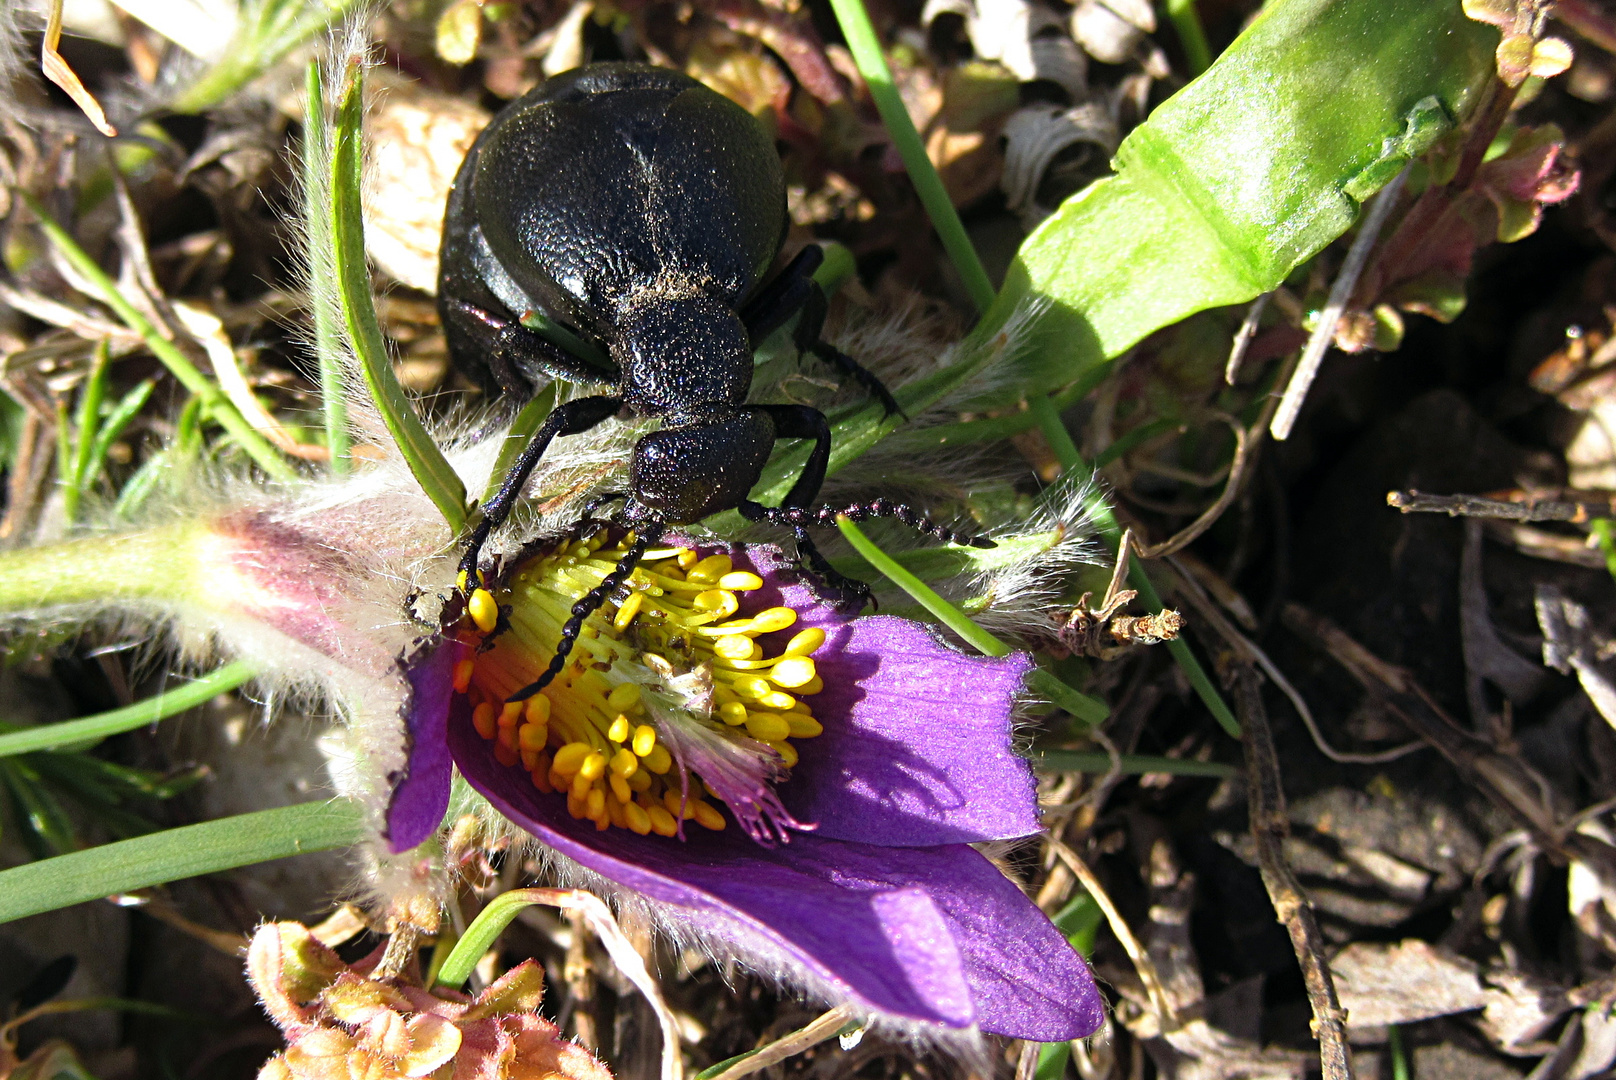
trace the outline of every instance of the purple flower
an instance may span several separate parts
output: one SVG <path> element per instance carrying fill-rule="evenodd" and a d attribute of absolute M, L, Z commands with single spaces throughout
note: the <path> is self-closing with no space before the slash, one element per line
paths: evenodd
<path fill-rule="evenodd" d="M 410 761 L 387 812 L 393 849 L 412 848 L 436 830 L 448 805 L 452 766 L 501 814 L 587 873 L 647 899 L 669 930 L 704 940 L 755 968 L 835 1000 L 849 999 L 883 1018 L 1046 1041 L 1086 1037 L 1102 1020 L 1102 1003 L 1085 964 L 1036 906 L 969 843 L 1029 836 L 1040 828 L 1032 775 L 1010 749 L 1011 701 L 1032 661 L 1024 655 L 995 659 L 964 655 L 918 623 L 885 615 L 847 620 L 800 585 L 780 585 L 785 560 L 773 549 L 756 547 L 654 552 L 615 615 L 608 611 L 564 675 L 526 706 L 503 701 L 544 665 L 568 600 L 613 565 L 603 534 L 592 549 L 566 546 L 517 567 L 501 592 L 501 628 L 490 634 L 460 628 L 408 664 Z"/>

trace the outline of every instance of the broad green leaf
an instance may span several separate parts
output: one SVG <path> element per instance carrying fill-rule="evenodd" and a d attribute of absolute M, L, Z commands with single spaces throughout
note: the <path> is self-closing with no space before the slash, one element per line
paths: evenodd
<path fill-rule="evenodd" d="M 1494 29 L 1466 18 L 1458 0 L 1274 0 L 1208 71 L 1158 108 L 1123 141 L 1115 160 L 1116 173 L 1071 198 L 1024 242 L 981 332 L 993 332 L 1022 301 L 1040 297 L 1050 308 L 1035 330 L 1035 345 L 1014 359 L 1017 377 L 997 401 L 1066 384 L 1154 331 L 1206 308 L 1244 302 L 1277 286 L 1291 270 L 1352 227 L 1361 203 L 1475 107 L 1493 71 Z"/>

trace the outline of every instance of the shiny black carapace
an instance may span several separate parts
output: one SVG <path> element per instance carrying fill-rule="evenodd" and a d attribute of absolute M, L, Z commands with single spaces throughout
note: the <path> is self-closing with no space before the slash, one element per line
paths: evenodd
<path fill-rule="evenodd" d="M 480 587 L 479 552 L 490 533 L 504 521 L 531 471 L 554 438 L 586 431 L 617 414 L 660 418 L 663 426 L 639 439 L 631 459 L 629 489 L 615 521 L 633 530 L 637 539 L 611 576 L 576 603 L 547 673 L 515 699 L 536 693 L 560 671 L 584 620 L 624 584 L 641 556 L 666 530 L 729 509 L 792 529 L 805 567 L 822 590 L 861 604 L 869 590 L 837 574 L 817 552 L 806 530 L 844 512 L 855 518 L 892 515 L 945 539 L 977 544 L 886 500 L 840 510 L 808 510 L 824 480 L 830 449 L 830 429 L 822 412 L 802 405 L 748 404 L 755 345 L 799 311 L 796 344 L 859 382 L 894 412 L 898 405 L 876 377 L 820 339 L 826 300 L 811 276 L 823 257 L 818 246 L 807 246 L 771 283 L 762 284 L 782 246 L 788 222 L 782 166 L 768 135 L 742 107 L 676 71 L 629 63 L 601 63 L 556 76 L 498 113 L 467 154 L 448 201 L 440 256 L 439 305 L 453 362 L 492 393 L 505 392 L 525 401 L 547 379 L 612 386 L 611 393 L 574 399 L 554 408 L 483 511 L 462 559 L 463 589 Z M 808 461 L 780 508 L 766 507 L 747 498 L 779 439 L 812 439 Z M 566 326 L 608 359 L 606 364 L 570 352 L 522 322 L 530 312 Z"/>

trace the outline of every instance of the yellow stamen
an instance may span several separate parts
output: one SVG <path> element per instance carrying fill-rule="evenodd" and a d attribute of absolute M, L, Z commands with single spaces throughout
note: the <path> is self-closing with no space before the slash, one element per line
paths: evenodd
<path fill-rule="evenodd" d="M 620 711 L 629 711 L 637 708 L 641 700 L 641 689 L 636 683 L 622 683 L 611 690 L 606 699 L 609 706 L 613 709 Z"/>
<path fill-rule="evenodd" d="M 687 570 L 687 579 L 692 581 L 715 582 L 731 570 L 733 563 L 728 555 L 720 553 L 702 559 Z"/>
<path fill-rule="evenodd" d="M 813 717 L 802 713 L 790 712 L 783 715 L 789 726 L 791 738 L 810 738 L 820 735 L 823 731 L 823 725 Z"/>
<path fill-rule="evenodd" d="M 547 723 L 550 717 L 552 708 L 549 698 L 541 693 L 528 698 L 525 704 L 525 718 L 529 723 L 542 724 Z"/>
<path fill-rule="evenodd" d="M 677 823 L 672 815 L 660 805 L 653 805 L 645 808 L 652 830 L 663 837 L 672 837 L 676 835 L 678 830 Z"/>
<path fill-rule="evenodd" d="M 798 750 L 791 744 L 783 740 L 771 741 L 767 744 L 780 755 L 784 764 L 788 768 L 794 767 L 799 759 Z"/>
<path fill-rule="evenodd" d="M 518 747 L 525 751 L 538 751 L 543 749 L 547 743 L 548 733 L 546 726 L 535 724 L 524 724 L 518 730 Z M 529 772 L 533 768 L 529 764 Z"/>
<path fill-rule="evenodd" d="M 620 743 L 627 741 L 630 735 L 630 725 L 626 715 L 619 714 L 608 729 L 607 736 L 612 742 Z"/>
<path fill-rule="evenodd" d="M 586 743 L 574 742 L 563 746 L 554 754 L 554 768 L 558 773 L 570 777 L 577 774 L 582 765 L 584 760 L 590 753 L 591 749 Z"/>
<path fill-rule="evenodd" d="M 472 716 L 473 726 L 484 739 L 491 739 L 495 737 L 497 727 L 494 707 L 490 703 L 484 702 L 474 708 Z"/>
<path fill-rule="evenodd" d="M 492 632 L 497 624 L 499 612 L 498 606 L 490 592 L 482 588 L 474 590 L 468 602 L 468 612 L 479 630 L 486 634 Z"/>
<path fill-rule="evenodd" d="M 584 760 L 580 766 L 578 775 L 592 781 L 599 779 L 606 772 L 607 757 L 599 751 L 592 751 Z"/>
<path fill-rule="evenodd" d="M 645 835 L 649 833 L 652 827 L 650 818 L 646 810 L 633 802 L 627 802 L 622 809 L 629 829 L 639 835 Z"/>
<path fill-rule="evenodd" d="M 499 727 L 516 727 L 524 712 L 524 704 L 520 702 L 506 702 L 501 709 L 498 721 Z"/>
<path fill-rule="evenodd" d="M 475 669 L 475 661 L 468 658 L 458 662 L 454 670 L 452 682 L 455 693 L 465 693 L 470 686 Z"/>
<path fill-rule="evenodd" d="M 733 660 L 750 660 L 757 656 L 761 651 L 757 643 L 750 637 L 737 634 L 719 638 L 713 644 L 713 651 L 718 655 Z"/>
<path fill-rule="evenodd" d="M 761 741 L 770 742 L 784 739 L 790 735 L 790 727 L 788 722 L 780 716 L 772 713 L 758 712 L 749 714 L 745 722 L 745 727 L 748 733 Z"/>
<path fill-rule="evenodd" d="M 650 754 L 657 744 L 657 737 L 655 729 L 648 725 L 638 725 L 633 733 L 631 746 L 634 754 L 642 758 Z"/>
<path fill-rule="evenodd" d="M 787 688 L 795 688 L 807 685 L 816 675 L 816 667 L 812 658 L 807 656 L 792 656 L 781 660 L 772 667 L 770 678 L 776 685 Z"/>
<path fill-rule="evenodd" d="M 720 588 L 732 591 L 750 591 L 762 588 L 763 581 L 757 574 L 747 571 L 734 571 L 723 575 L 717 580 Z"/>
<path fill-rule="evenodd" d="M 737 701 L 723 703 L 719 708 L 718 713 L 723 722 L 731 726 L 738 726 L 746 723 L 747 711 L 745 705 Z"/>
<path fill-rule="evenodd" d="M 610 771 L 615 775 L 625 779 L 637 772 L 639 768 L 639 759 L 630 749 L 621 747 L 615 751 L 609 762 Z"/>
<path fill-rule="evenodd" d="M 709 804 L 702 802 L 694 802 L 692 806 L 692 811 L 691 815 L 697 823 L 713 831 L 720 831 L 725 828 L 726 822 L 722 814 Z"/>
<path fill-rule="evenodd" d="M 811 627 L 800 631 L 791 638 L 784 650 L 784 655 L 788 657 L 807 656 L 819 648 L 826 639 L 826 633 L 823 629 L 816 627 Z"/>
<path fill-rule="evenodd" d="M 632 799 L 633 792 L 626 780 L 621 776 L 614 773 L 609 776 L 609 784 L 616 798 L 616 802 L 620 804 L 629 803 Z"/>
<path fill-rule="evenodd" d="M 651 772 L 659 775 L 666 774 L 672 766 L 672 758 L 666 748 L 659 744 L 643 759 L 645 767 Z"/>

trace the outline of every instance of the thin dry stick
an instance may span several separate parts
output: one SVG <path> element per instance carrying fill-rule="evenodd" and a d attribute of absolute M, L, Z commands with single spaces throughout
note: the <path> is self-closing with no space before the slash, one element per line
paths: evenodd
<path fill-rule="evenodd" d="M 578 1041 L 587 1047 L 598 1047 L 599 1043 L 594 1011 L 595 987 L 593 966 L 588 955 L 586 930 L 587 920 L 582 912 L 565 909 L 573 931 L 564 962 L 563 973 L 571 997 L 573 1030 Z"/>
<path fill-rule="evenodd" d="M 1229 426 L 1236 439 L 1236 446 L 1225 484 L 1218 498 L 1188 526 L 1164 542 L 1145 548 L 1135 547 L 1139 557 L 1145 559 L 1155 559 L 1182 549 L 1211 527 L 1232 503 L 1243 485 L 1255 450 L 1260 440 L 1261 421 L 1254 427 L 1255 435 L 1240 424 L 1234 417 L 1221 413 L 1216 416 Z"/>
<path fill-rule="evenodd" d="M 845 1004 L 828 1011 L 804 1027 L 786 1035 L 720 1073 L 711 1080 L 735 1080 L 758 1072 L 833 1037 L 855 1017 L 853 1009 Z"/>
<path fill-rule="evenodd" d="M 1246 352 L 1255 335 L 1260 319 L 1273 295 L 1271 291 L 1261 295 L 1250 305 L 1242 323 L 1233 340 L 1224 375 L 1226 384 L 1230 386 L 1234 386 Z"/>
<path fill-rule="evenodd" d="M 1305 699 L 1265 652 L 1230 622 L 1204 591 L 1200 583 L 1176 557 L 1169 557 L 1168 561 L 1179 579 L 1181 593 L 1225 641 L 1241 663 L 1257 665 L 1286 696 L 1301 719 L 1317 749 L 1331 760 L 1345 764 L 1380 764 L 1396 760 L 1426 747 L 1426 742 L 1417 739 L 1383 751 L 1353 752 L 1338 750 L 1326 740 Z"/>
<path fill-rule="evenodd" d="M 1313 1017 L 1312 1030 L 1318 1041 L 1323 1080 L 1353 1080 L 1354 1071 L 1346 1036 L 1346 1011 L 1340 1004 L 1324 953 L 1324 942 L 1312 908 L 1282 853 L 1289 828 L 1279 768 L 1262 700 L 1257 670 L 1246 664 L 1236 669 L 1234 697 L 1242 728 L 1248 775 L 1250 828 L 1255 842 L 1261 875 L 1276 913 L 1290 936 L 1302 973 Z"/>
<path fill-rule="evenodd" d="M 1616 496 L 1591 494 L 1587 497 L 1540 498 L 1524 492 L 1520 500 L 1511 499 L 1505 500 L 1465 494 L 1442 496 L 1410 490 L 1388 492 L 1387 504 L 1404 512 L 1439 512 L 1454 516 L 1506 519 L 1525 522 L 1544 521 L 1558 521 L 1584 523 L 1596 518 L 1616 516 Z"/>
<path fill-rule="evenodd" d="M 1309 388 L 1316 375 L 1377 238 L 1412 167 L 1412 163 L 1404 168 L 1373 199 L 1333 286 L 1298 365 L 1287 386 L 1270 430 L 1275 439 L 1282 441 L 1288 438 Z"/>
<path fill-rule="evenodd" d="M 1151 1001 L 1155 1007 L 1163 1030 L 1174 1029 L 1182 1025 L 1147 952 L 1133 932 L 1097 878 L 1082 859 L 1070 847 L 1053 835 L 1048 835 L 1047 840 L 1051 848 L 1072 872 L 1101 909 L 1112 931 L 1127 953 Z"/>

